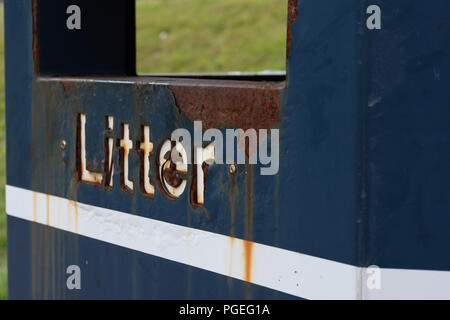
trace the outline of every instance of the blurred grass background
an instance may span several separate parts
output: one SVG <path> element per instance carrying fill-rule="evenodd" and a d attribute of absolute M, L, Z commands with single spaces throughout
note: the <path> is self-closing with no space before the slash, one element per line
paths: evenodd
<path fill-rule="evenodd" d="M 267 70 L 285 70 L 287 14 L 287 0 L 141 0 L 137 0 L 136 20 L 137 24 L 137 67 L 138 73 L 172 73 L 221 72 L 242 71 L 251 72 Z"/>
<path fill-rule="evenodd" d="M 287 1 L 276 0 L 137 0 L 136 16 L 137 20 L 136 32 L 137 42 L 137 73 L 155 73 L 214 72 L 280 70 L 285 70 L 286 35 Z M 0 8 L 0 299 L 7 299 L 7 262 L 5 196 L 5 121 L 4 64 L 4 27 L 3 4 Z"/>

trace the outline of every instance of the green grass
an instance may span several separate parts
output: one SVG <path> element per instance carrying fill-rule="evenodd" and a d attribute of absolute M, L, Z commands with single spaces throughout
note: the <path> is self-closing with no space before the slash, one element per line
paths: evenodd
<path fill-rule="evenodd" d="M 137 69 L 139 73 L 225 72 L 233 71 L 285 70 L 286 30 L 287 1 L 275 0 L 137 0 Z M 7 263 L 5 197 L 5 119 L 4 84 L 4 46 L 3 5 L 0 9 L 0 299 L 7 299 Z"/>
<path fill-rule="evenodd" d="M 285 70 L 286 40 L 287 1 L 276 0 L 138 0 L 136 12 L 137 36 L 137 67 L 138 73 L 172 73 L 195 72 L 213 72 L 279 70 Z"/>

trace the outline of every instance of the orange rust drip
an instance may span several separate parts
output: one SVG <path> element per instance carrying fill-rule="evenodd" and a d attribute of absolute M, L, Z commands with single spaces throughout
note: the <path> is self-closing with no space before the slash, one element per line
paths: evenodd
<path fill-rule="evenodd" d="M 74 208 L 75 220 L 75 232 L 78 233 L 78 209 L 77 202 L 72 200 L 69 200 L 69 204 Z"/>
<path fill-rule="evenodd" d="M 235 236 L 235 213 L 236 209 L 235 208 L 236 204 L 237 190 L 236 176 L 236 172 L 233 173 L 229 172 L 230 180 L 230 190 L 229 194 L 230 204 L 230 236 L 233 237 Z"/>
<path fill-rule="evenodd" d="M 244 278 L 245 281 L 250 282 L 252 275 L 253 246 L 253 242 L 250 241 L 253 240 L 253 169 L 251 165 L 247 163 L 246 166 L 247 175 L 246 180 L 246 225 L 245 229 L 246 237 L 249 241 L 244 240 L 243 245 L 245 267 Z M 246 286 L 246 298 L 251 300 L 251 288 L 248 286 Z"/>
<path fill-rule="evenodd" d="M 249 241 L 243 241 L 244 257 L 244 263 L 245 267 L 244 274 L 244 280 L 248 282 L 251 282 L 252 273 L 253 247 L 254 243 Z"/>
<path fill-rule="evenodd" d="M 70 231 L 71 228 L 71 207 L 70 209 L 71 204 L 71 200 L 69 200 L 68 208 L 67 213 L 67 224 L 69 228 Z"/>
<path fill-rule="evenodd" d="M 288 64 L 290 53 L 290 49 L 293 37 L 292 26 L 297 20 L 298 14 L 298 0 L 289 0 L 288 7 L 288 18 L 287 39 L 287 45 L 286 58 Z"/>

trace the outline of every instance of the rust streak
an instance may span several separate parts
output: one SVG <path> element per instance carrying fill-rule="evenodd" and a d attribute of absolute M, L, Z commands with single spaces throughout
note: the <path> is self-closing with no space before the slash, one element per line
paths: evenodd
<path fill-rule="evenodd" d="M 73 86 L 73 82 L 69 81 L 63 81 L 65 80 L 61 81 L 61 83 L 64 89 L 64 91 L 67 96 L 71 95 Z"/>
<path fill-rule="evenodd" d="M 244 280 L 248 282 L 251 282 L 252 274 L 252 269 L 253 251 L 253 247 L 254 243 L 250 241 L 243 240 L 244 264 Z"/>
<path fill-rule="evenodd" d="M 245 268 L 245 281 L 250 282 L 252 273 L 253 246 L 253 242 L 250 241 L 253 240 L 253 166 L 247 163 L 246 166 L 246 188 L 245 192 L 246 198 L 246 203 L 245 207 L 246 213 L 245 217 L 246 221 L 245 230 L 246 237 L 248 240 L 243 243 L 244 248 Z M 248 285 L 246 288 L 246 298 L 251 300 L 251 289 Z"/>
<path fill-rule="evenodd" d="M 71 229 L 71 200 L 69 200 L 68 203 L 67 218 L 67 225 L 70 231 Z"/>
<path fill-rule="evenodd" d="M 290 50 L 291 45 L 293 37 L 292 26 L 297 20 L 298 16 L 298 0 L 289 0 L 288 7 L 288 21 L 287 36 L 287 40 L 286 57 L 287 63 L 289 62 Z"/>
<path fill-rule="evenodd" d="M 235 235 L 235 222 L 236 204 L 236 200 L 238 192 L 237 187 L 236 176 L 238 168 L 236 166 L 234 170 L 232 173 L 229 169 L 230 185 L 229 197 L 230 205 L 230 236 L 234 237 Z"/>
<path fill-rule="evenodd" d="M 74 208 L 74 212 L 75 226 L 75 233 L 78 233 L 78 221 L 79 223 L 78 209 L 77 202 L 72 200 L 69 200 L 69 204 Z"/>
<path fill-rule="evenodd" d="M 39 73 L 39 45 L 38 36 L 39 32 L 38 19 L 38 1 L 36 0 L 32 0 L 32 6 L 33 26 L 33 56 L 34 68 L 36 73 Z"/>

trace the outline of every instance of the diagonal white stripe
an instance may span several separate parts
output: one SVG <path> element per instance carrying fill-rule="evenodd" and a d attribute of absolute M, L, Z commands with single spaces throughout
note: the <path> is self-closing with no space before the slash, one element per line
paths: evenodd
<path fill-rule="evenodd" d="M 85 204 L 12 186 L 6 186 L 6 210 L 8 215 L 56 228 L 181 263 L 249 282 L 289 294 L 308 299 L 407 298 L 450 298 L 450 272 L 390 269 L 381 269 L 381 290 L 368 290 L 365 285 L 367 276 L 365 270 L 357 267 L 333 261 L 213 233 Z"/>

